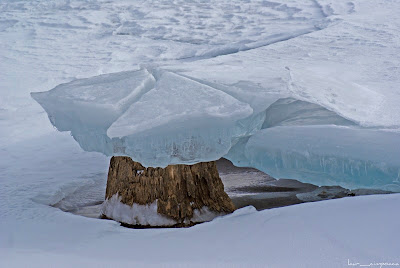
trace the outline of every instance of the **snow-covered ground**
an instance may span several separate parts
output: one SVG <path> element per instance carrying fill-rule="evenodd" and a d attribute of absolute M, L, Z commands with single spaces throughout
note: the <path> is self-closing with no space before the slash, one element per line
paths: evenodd
<path fill-rule="evenodd" d="M 108 73 L 138 69 L 142 66 L 156 66 L 211 83 L 236 86 L 235 97 L 247 100 L 255 111 L 264 109 L 279 97 L 294 97 L 320 105 L 351 121 L 366 127 L 378 127 L 398 133 L 400 124 L 400 68 L 400 35 L 399 2 L 386 0 L 332 1 L 326 0 L 227 1 L 114 1 L 86 0 L 22 1 L 2 0 L 0 4 L 0 267 L 34 267 L 127 266 L 160 266 L 160 263 L 173 267 L 198 266 L 325 267 L 343 267 L 382 262 L 400 263 L 400 240 L 398 208 L 400 195 L 368 196 L 305 204 L 257 212 L 247 207 L 231 215 L 187 229 L 130 230 L 114 222 L 75 216 L 50 206 L 83 185 L 89 187 L 104 179 L 109 159 L 98 153 L 84 152 L 68 133 L 59 133 L 51 126 L 45 112 L 30 96 L 30 92 L 45 91 L 70 80 Z"/>
<path fill-rule="evenodd" d="M 2 237 L 0 254 L 1 260 L 0 264 L 5 267 L 113 267 L 117 266 L 124 267 L 200 267 L 348 267 L 348 262 L 368 265 L 372 263 L 398 263 L 399 218 L 396 213 L 400 199 L 400 194 L 365 197 L 349 198 L 304 204 L 258 212 L 248 206 L 228 216 L 186 229 L 157 229 L 137 230 L 121 227 L 115 222 L 75 216 L 53 208 L 41 207 L 48 212 L 36 216 L 12 221 L 9 218 L 1 222 Z"/>

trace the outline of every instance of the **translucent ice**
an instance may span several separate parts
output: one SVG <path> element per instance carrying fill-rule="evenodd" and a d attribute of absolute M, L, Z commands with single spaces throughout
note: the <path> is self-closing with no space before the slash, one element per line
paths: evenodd
<path fill-rule="evenodd" d="M 49 91 L 45 92 L 31 93 L 32 97 L 45 109 L 52 124 L 60 131 L 71 131 L 71 134 L 84 150 L 89 151 L 99 151 L 109 155 L 113 153 L 113 146 L 110 138 L 106 136 L 106 131 L 114 121 L 124 113 L 129 108 L 130 104 L 136 101 L 154 86 L 155 79 L 147 70 L 143 69 L 138 71 L 124 72 L 99 76 L 88 79 L 79 79 L 66 84 L 62 84 Z"/>
<path fill-rule="evenodd" d="M 222 85 L 191 78 L 170 71 L 141 69 L 136 71 L 118 73 L 83 79 L 60 85 L 48 92 L 32 93 L 33 97 L 44 107 L 53 125 L 61 131 L 69 131 L 84 150 L 101 152 L 107 155 L 127 155 L 147 166 L 166 166 L 170 164 L 188 164 L 219 159 L 224 156 L 237 165 L 255 167 L 277 177 L 291 178 L 322 185 L 339 185 L 351 188 L 368 187 L 383 188 L 397 190 L 400 171 L 400 133 L 362 128 L 355 123 L 319 105 L 290 97 L 279 98 L 279 94 L 273 92 L 257 99 L 235 86 Z"/>
<path fill-rule="evenodd" d="M 278 178 L 292 178 L 320 185 L 339 185 L 350 188 L 369 187 L 400 191 L 400 133 L 380 130 L 328 125 L 320 125 L 318 126 L 284 126 L 265 129 L 250 137 L 247 142 L 238 143 L 239 147 L 235 148 L 229 153 L 228 158 L 238 165 L 255 167 L 268 173 Z"/>
<path fill-rule="evenodd" d="M 154 166 L 163 166 L 181 163 L 192 164 L 198 162 L 218 159 L 229 151 L 235 138 L 245 135 L 251 130 L 250 126 L 241 120 L 251 115 L 253 111 L 249 105 L 241 102 L 229 95 L 219 90 L 173 73 L 164 72 L 157 75 L 157 82 L 155 88 L 146 94 L 137 102 L 131 105 L 129 109 L 108 129 L 107 133 L 110 138 L 120 138 L 119 148 L 124 148 L 117 153 L 127 154 L 145 165 Z"/>
<path fill-rule="evenodd" d="M 154 86 L 155 79 L 147 70 L 144 69 L 136 71 L 102 75 L 88 79 L 79 79 L 66 84 L 62 84 L 47 92 L 31 93 L 32 97 L 40 103 L 49 115 L 51 122 L 61 131 L 69 130 L 84 126 L 88 128 L 108 128 L 133 102 L 137 101 L 140 97 Z"/>
<path fill-rule="evenodd" d="M 84 150 L 101 152 L 107 155 L 127 155 L 147 166 L 164 166 L 181 163 L 191 164 L 203 161 L 215 160 L 226 154 L 238 138 L 249 134 L 260 128 L 264 119 L 263 115 L 253 115 L 253 109 L 246 103 L 242 102 L 220 90 L 174 73 L 163 71 L 155 71 L 151 73 L 144 69 L 138 71 L 113 74 L 84 79 L 61 85 L 47 92 L 32 93 L 33 98 L 41 104 L 48 114 L 51 122 L 61 131 L 70 131 L 73 136 Z"/>

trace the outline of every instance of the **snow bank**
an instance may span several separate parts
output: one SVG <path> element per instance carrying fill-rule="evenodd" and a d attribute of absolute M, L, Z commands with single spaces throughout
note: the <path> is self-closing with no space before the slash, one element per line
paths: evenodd
<path fill-rule="evenodd" d="M 0 265 L 7 267 L 49 267 L 53 266 L 64 267 L 76 266 L 95 267 L 101 265 L 127 267 L 137 266 L 144 267 L 156 267 L 161 264 L 166 267 L 248 267 L 346 267 L 349 261 L 367 265 L 372 262 L 399 262 L 398 255 L 399 246 L 397 242 L 399 238 L 397 209 L 400 195 L 389 195 L 356 197 L 310 203 L 258 212 L 252 207 L 243 208 L 231 214 L 197 226 L 181 229 L 155 229 L 139 230 L 124 228 L 114 222 L 74 216 L 64 213 L 49 213 L 54 216 L 52 221 L 44 221 L 39 218 L 33 220 L 11 224 L 8 220 L 0 222 L 0 247 Z M 192 254 L 201 250 L 202 254 Z"/>

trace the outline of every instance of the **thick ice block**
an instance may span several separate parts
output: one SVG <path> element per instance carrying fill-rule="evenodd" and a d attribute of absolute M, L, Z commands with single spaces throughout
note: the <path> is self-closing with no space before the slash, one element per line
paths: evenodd
<path fill-rule="evenodd" d="M 110 138 L 106 135 L 106 131 L 114 121 L 118 119 L 129 107 L 132 103 L 136 101 L 145 93 L 154 87 L 155 81 L 154 77 L 146 70 L 142 70 L 108 74 L 86 79 L 79 79 L 66 84 L 62 84 L 47 92 L 43 92 L 31 93 L 31 95 L 46 111 L 51 122 L 59 131 L 71 131 L 71 134 L 84 150 L 89 151 L 97 151 L 102 152 L 108 155 L 112 155 L 114 145 Z"/>
<path fill-rule="evenodd" d="M 32 97 L 42 105 L 48 114 L 51 122 L 59 131 L 69 131 L 84 150 L 101 152 L 107 155 L 126 155 L 147 166 L 165 166 L 178 163 L 193 164 L 198 162 L 215 160 L 226 154 L 237 139 L 260 129 L 264 119 L 263 114 L 253 116 L 253 110 L 249 104 L 240 101 L 223 91 L 171 72 L 155 70 L 151 73 L 145 69 L 137 71 L 112 74 L 78 80 L 58 86 L 48 92 L 32 93 Z"/>
<path fill-rule="evenodd" d="M 328 125 L 322 126 L 284 126 L 265 129 L 250 137 L 247 143 L 241 145 L 240 149 L 236 148 L 236 151 L 231 151 L 228 157 L 236 164 L 255 167 L 277 178 L 291 178 L 320 185 L 339 185 L 350 188 L 377 188 L 400 191 L 400 133 L 388 131 L 353 127 L 343 127 Z"/>
<path fill-rule="evenodd" d="M 135 71 L 118 73 L 83 79 L 60 85 L 48 92 L 32 93 L 33 97 L 44 107 L 53 125 L 61 131 L 69 131 L 84 150 L 101 152 L 107 155 L 126 155 L 146 166 L 163 167 L 172 164 L 192 164 L 219 159 L 224 156 L 232 161 L 235 165 L 255 167 L 273 176 L 290 178 L 321 185 L 339 185 L 350 188 L 371 187 L 394 190 L 399 190 L 400 164 L 400 132 L 364 128 L 332 111 L 317 104 L 291 97 L 284 97 L 273 91 L 266 91 L 257 98 L 251 88 L 247 88 L 251 95 L 246 96 L 246 89 L 239 89 L 234 85 L 222 85 L 204 81 L 168 71 L 156 69 Z"/>

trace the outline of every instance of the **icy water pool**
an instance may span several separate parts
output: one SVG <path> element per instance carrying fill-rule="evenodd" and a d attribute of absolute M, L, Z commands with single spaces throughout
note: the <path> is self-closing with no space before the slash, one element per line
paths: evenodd
<path fill-rule="evenodd" d="M 337 186 L 327 186 L 319 187 L 312 184 L 302 183 L 296 180 L 286 179 L 276 179 L 254 168 L 236 167 L 229 161 L 225 159 L 221 159 L 217 161 L 217 166 L 226 191 L 237 208 L 241 208 L 247 206 L 253 206 L 258 210 L 268 209 L 273 208 L 297 204 L 306 202 L 310 202 L 361 195 L 392 193 L 387 191 L 368 189 L 362 189 L 350 190 Z M 99 173 L 90 183 L 82 185 L 69 193 L 60 201 L 51 205 L 66 212 L 87 217 L 97 218 L 101 217 L 101 209 L 105 196 L 107 173 Z"/>

